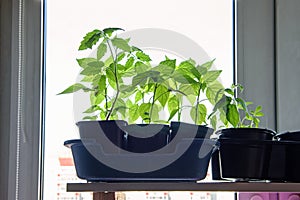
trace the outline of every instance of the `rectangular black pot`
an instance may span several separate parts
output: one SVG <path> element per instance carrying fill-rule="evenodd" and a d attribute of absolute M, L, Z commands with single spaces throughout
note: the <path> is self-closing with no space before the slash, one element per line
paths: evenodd
<path fill-rule="evenodd" d="M 212 154 L 216 146 L 216 141 L 208 139 L 183 139 L 177 144 L 165 148 L 172 148 L 172 153 L 168 153 L 170 149 L 163 153 L 145 154 L 141 153 L 137 154 L 130 152 L 123 151 L 118 153 L 110 153 L 104 152 L 100 144 L 91 142 L 91 143 L 82 142 L 81 140 L 70 140 L 65 142 L 65 145 L 71 148 L 77 174 L 79 178 L 89 181 L 104 181 L 108 182 L 115 181 L 195 181 L 204 179 L 206 176 L 209 162 Z M 97 159 L 99 156 L 105 158 L 110 161 L 113 163 L 105 163 L 105 160 Z M 168 160 L 170 157 L 177 158 L 169 163 L 164 161 Z M 153 170 L 149 169 L 144 169 L 147 171 L 143 171 L 143 166 L 146 168 L 153 165 Z M 93 150 L 97 150 L 98 155 L 94 155 Z M 131 168 L 129 169 L 125 167 L 128 163 Z"/>

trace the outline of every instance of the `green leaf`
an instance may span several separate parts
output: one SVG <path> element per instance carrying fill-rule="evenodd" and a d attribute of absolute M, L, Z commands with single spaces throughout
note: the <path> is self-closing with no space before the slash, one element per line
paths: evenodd
<path fill-rule="evenodd" d="M 173 74 L 173 76 L 174 80 L 180 83 L 187 84 L 194 84 L 198 82 L 196 81 L 190 76 L 186 74 L 180 70 L 175 70 Z"/>
<path fill-rule="evenodd" d="M 106 71 L 106 78 L 107 78 L 109 83 L 112 88 L 116 90 L 116 81 L 115 76 L 111 69 L 109 67 Z"/>
<path fill-rule="evenodd" d="M 179 101 L 175 95 L 173 96 L 170 98 L 169 97 L 168 104 L 168 110 L 170 114 L 172 111 L 177 109 L 178 110 L 179 105 Z"/>
<path fill-rule="evenodd" d="M 231 88 L 235 89 L 239 89 L 241 93 L 244 89 L 244 87 L 240 84 L 235 84 L 237 85 L 232 85 Z"/>
<path fill-rule="evenodd" d="M 229 104 L 227 107 L 227 111 L 226 116 L 227 120 L 234 126 L 232 127 L 237 127 L 240 121 L 239 113 L 237 109 L 237 106 L 232 104 Z"/>
<path fill-rule="evenodd" d="M 198 107 L 196 110 L 196 107 L 192 107 L 191 112 L 190 110 L 190 115 L 192 119 L 195 123 L 196 124 L 200 125 L 201 124 L 204 122 L 205 122 L 207 114 L 207 109 L 205 105 L 203 104 L 198 104 L 197 107 Z"/>
<path fill-rule="evenodd" d="M 88 58 L 90 57 L 86 58 L 77 59 L 77 63 L 78 63 L 80 67 L 85 68 L 89 66 L 88 64 L 92 62 L 97 62 L 97 59 L 93 58 Z"/>
<path fill-rule="evenodd" d="M 167 121 L 169 122 L 177 113 L 179 110 L 180 109 L 175 109 L 171 111 L 169 117 Z"/>
<path fill-rule="evenodd" d="M 161 67 L 165 66 L 170 68 L 175 69 L 176 65 L 176 59 L 170 60 L 171 59 L 166 59 L 168 60 L 165 60 L 159 63 L 159 65 L 163 66 Z"/>
<path fill-rule="evenodd" d="M 190 57 L 187 61 L 190 63 L 195 66 L 196 65 L 196 61 L 191 58 Z"/>
<path fill-rule="evenodd" d="M 134 105 L 136 104 L 132 104 L 134 103 L 129 99 L 127 99 L 126 103 L 126 107 L 130 108 Z"/>
<path fill-rule="evenodd" d="M 64 90 L 60 93 L 57 95 L 64 94 L 73 93 L 82 89 L 83 89 L 87 88 L 83 85 L 79 83 L 76 83 L 70 86 L 66 89 Z"/>
<path fill-rule="evenodd" d="M 156 89 L 155 95 L 154 97 L 155 101 L 158 100 L 162 106 L 163 107 L 165 106 L 168 100 L 169 96 L 169 92 L 168 88 L 160 84 L 159 84 L 157 88 Z"/>
<path fill-rule="evenodd" d="M 224 109 L 226 110 L 228 105 L 229 105 L 231 100 L 225 95 L 223 95 L 221 99 L 216 103 L 213 109 L 214 112 L 218 110 L 219 109 Z"/>
<path fill-rule="evenodd" d="M 207 69 L 208 70 L 211 68 L 215 60 L 215 59 L 212 60 L 207 62 L 201 65 L 201 67 L 203 67 Z"/>
<path fill-rule="evenodd" d="M 239 105 L 241 105 L 243 112 L 244 110 L 247 114 L 248 113 L 248 109 L 246 104 L 244 100 L 240 98 L 236 98 L 236 102 L 237 101 Z"/>
<path fill-rule="evenodd" d="M 214 105 L 217 102 L 222 98 L 224 92 L 223 87 L 223 86 L 220 82 L 216 81 L 213 82 L 207 85 L 206 94 L 207 99 L 211 102 L 210 103 Z"/>
<path fill-rule="evenodd" d="M 203 76 L 203 80 L 208 83 L 212 83 L 213 82 L 218 78 L 222 71 L 223 70 L 211 70 L 213 71 L 209 71 Z"/>
<path fill-rule="evenodd" d="M 132 46 L 132 50 L 133 52 L 138 51 L 143 51 L 141 49 L 135 46 Z"/>
<path fill-rule="evenodd" d="M 143 93 L 141 91 L 137 91 L 135 95 L 135 103 L 140 102 L 138 101 L 142 100 L 143 96 Z"/>
<path fill-rule="evenodd" d="M 256 128 L 258 128 L 259 127 L 260 119 L 256 118 L 255 119 L 254 117 L 253 122 Z"/>
<path fill-rule="evenodd" d="M 196 68 L 195 65 L 194 65 L 189 61 L 183 61 L 183 63 L 182 61 L 178 67 L 178 70 L 182 70 L 183 72 L 183 73 L 191 75 L 199 80 L 200 80 L 201 76 L 201 75 Z"/>
<path fill-rule="evenodd" d="M 123 52 L 117 55 L 117 61 L 120 61 L 125 57 L 125 53 Z"/>
<path fill-rule="evenodd" d="M 83 75 L 89 76 L 92 75 L 96 75 L 100 73 L 101 71 L 101 69 L 104 65 L 104 63 L 100 61 L 94 61 L 96 62 L 92 62 L 88 63 L 88 66 L 82 70 L 80 74 Z"/>
<path fill-rule="evenodd" d="M 228 88 L 227 87 L 224 91 L 228 94 L 234 96 L 234 91 L 232 89 Z"/>
<path fill-rule="evenodd" d="M 218 117 L 214 116 L 210 118 L 210 124 L 212 125 L 213 129 L 215 129 L 216 131 L 217 127 L 217 118 Z"/>
<path fill-rule="evenodd" d="M 138 74 L 134 77 L 133 77 L 132 81 L 132 85 L 134 86 L 141 85 L 139 86 L 144 86 L 149 78 L 156 79 L 159 77 L 159 72 L 153 71 L 148 71 L 140 74 Z"/>
<path fill-rule="evenodd" d="M 106 118 L 106 113 L 104 112 L 100 112 L 100 118 L 101 120 L 105 120 Z"/>
<path fill-rule="evenodd" d="M 146 84 L 148 77 L 149 76 L 145 73 L 140 73 L 142 74 L 137 74 L 137 75 L 133 77 L 132 81 L 132 85 L 134 86 L 141 85 L 139 86 L 144 86 Z"/>
<path fill-rule="evenodd" d="M 120 30 L 124 31 L 124 29 L 120 28 L 107 28 L 103 29 L 103 32 L 110 37 L 111 36 L 113 32 Z"/>
<path fill-rule="evenodd" d="M 114 58 L 111 56 L 109 56 L 105 61 L 105 63 L 104 61 L 105 66 L 109 66 L 114 63 Z"/>
<path fill-rule="evenodd" d="M 80 82 L 90 82 L 94 83 L 95 79 L 95 76 L 84 76 Z"/>
<path fill-rule="evenodd" d="M 136 88 L 131 85 L 127 85 L 121 84 L 119 86 L 120 92 L 127 93 L 133 94 L 131 93 L 135 92 Z"/>
<path fill-rule="evenodd" d="M 228 119 L 227 121 L 226 112 L 225 114 L 224 110 L 220 110 L 219 116 L 220 114 L 220 119 L 225 126 L 226 128 L 228 125 Z"/>
<path fill-rule="evenodd" d="M 82 119 L 85 120 L 96 120 L 97 118 L 97 116 L 86 116 Z"/>
<path fill-rule="evenodd" d="M 99 60 L 106 54 L 107 50 L 107 45 L 106 44 L 102 42 L 98 47 L 97 52 L 97 59 Z"/>
<path fill-rule="evenodd" d="M 131 47 L 129 46 L 127 41 L 121 38 L 116 38 L 118 37 L 114 38 L 111 40 L 111 41 L 114 46 L 125 51 L 129 52 L 131 51 Z"/>
<path fill-rule="evenodd" d="M 176 60 L 165 60 L 161 62 L 160 62 L 158 66 L 152 68 L 153 71 L 157 71 L 161 73 L 162 76 L 166 76 L 169 77 L 174 71 L 175 70 Z"/>
<path fill-rule="evenodd" d="M 98 94 L 96 97 L 94 104 L 97 105 L 98 105 L 103 102 L 103 101 L 105 98 L 104 94 Z"/>
<path fill-rule="evenodd" d="M 97 106 L 93 106 L 95 105 L 92 106 L 83 112 L 84 113 L 93 113 L 100 110 L 101 109 Z"/>
<path fill-rule="evenodd" d="M 259 112 L 255 113 L 255 116 L 258 117 L 263 117 L 264 115 L 264 113 L 262 112 Z"/>
<path fill-rule="evenodd" d="M 196 96 L 194 95 L 188 95 L 186 96 L 191 105 L 194 105 L 196 100 Z"/>
<path fill-rule="evenodd" d="M 135 64 L 135 69 L 136 73 L 140 74 L 141 73 L 148 71 L 151 67 L 143 63 L 144 62 L 137 61 Z"/>
<path fill-rule="evenodd" d="M 144 120 L 148 119 L 149 121 L 150 113 L 151 103 L 142 103 L 139 108 L 139 114 L 142 118 Z"/>
<path fill-rule="evenodd" d="M 156 104 L 154 104 L 152 109 L 151 120 L 150 122 L 160 122 L 161 120 L 160 121 L 159 116 L 160 106 L 159 106 Z"/>
<path fill-rule="evenodd" d="M 208 69 L 205 67 L 201 66 L 197 66 L 197 67 L 198 72 L 202 75 L 205 75 L 207 73 Z"/>
<path fill-rule="evenodd" d="M 181 84 L 179 87 L 179 91 L 180 91 L 186 95 L 196 95 L 195 91 L 194 90 L 191 86 L 192 85 L 186 84 Z"/>
<path fill-rule="evenodd" d="M 134 63 L 134 59 L 135 58 L 131 57 L 129 58 L 128 58 L 125 64 L 125 69 L 128 69 L 132 67 Z"/>
<path fill-rule="evenodd" d="M 255 112 L 256 113 L 261 111 L 262 110 L 262 106 L 260 105 L 256 107 Z"/>
<path fill-rule="evenodd" d="M 137 104 L 133 104 L 129 109 L 129 123 L 132 123 L 136 121 L 139 117 L 140 116 L 139 111 L 139 106 Z"/>
<path fill-rule="evenodd" d="M 114 110 L 119 113 L 124 117 L 126 116 L 126 108 L 127 110 L 126 104 L 123 99 L 118 98 L 116 102 Z"/>
<path fill-rule="evenodd" d="M 106 88 L 106 76 L 102 75 L 99 80 L 98 85 L 98 90 L 101 92 L 105 90 Z"/>
<path fill-rule="evenodd" d="M 146 54 L 142 51 L 138 51 L 136 54 L 137 58 L 142 61 L 148 62 L 151 61 L 151 57 L 150 59 L 149 55 Z"/>
<path fill-rule="evenodd" d="M 95 45 L 99 40 L 102 36 L 102 31 L 96 29 L 86 34 L 81 42 L 80 47 L 79 45 L 79 50 L 84 50 L 88 48 L 90 48 L 91 49 L 93 45 Z"/>

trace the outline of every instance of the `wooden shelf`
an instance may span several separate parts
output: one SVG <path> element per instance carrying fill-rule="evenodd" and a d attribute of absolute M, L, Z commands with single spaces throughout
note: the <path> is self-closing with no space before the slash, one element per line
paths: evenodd
<path fill-rule="evenodd" d="M 264 182 L 201 182 L 197 183 L 189 182 L 133 182 L 111 183 L 106 183 L 101 182 L 97 183 L 67 183 L 67 192 L 110 192 L 133 191 L 199 191 L 232 192 L 230 191 L 239 192 L 300 192 L 300 183 L 272 183 Z"/>

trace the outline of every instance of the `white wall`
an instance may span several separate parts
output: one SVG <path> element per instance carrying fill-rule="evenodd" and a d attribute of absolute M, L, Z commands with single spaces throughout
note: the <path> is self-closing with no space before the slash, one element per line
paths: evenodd
<path fill-rule="evenodd" d="M 277 43 L 277 81 L 278 89 L 277 96 L 278 104 L 277 108 L 278 126 L 278 131 L 287 131 L 300 130 L 300 108 L 299 104 L 300 96 L 300 0 L 277 0 L 277 13 L 276 15 L 277 21 L 276 25 L 277 35 L 276 39 Z"/>

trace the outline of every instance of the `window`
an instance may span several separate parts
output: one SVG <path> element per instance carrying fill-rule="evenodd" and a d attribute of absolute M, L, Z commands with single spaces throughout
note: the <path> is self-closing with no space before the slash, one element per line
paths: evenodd
<path fill-rule="evenodd" d="M 46 136 L 45 163 L 45 189 L 44 200 L 74 197 L 88 198 L 90 194 L 66 194 L 64 183 L 73 181 L 77 182 L 74 169 L 67 164 L 63 164 L 62 160 L 71 157 L 70 150 L 62 146 L 65 140 L 79 137 L 75 122 L 81 119 L 73 105 L 73 95 L 55 95 L 76 81 L 79 71 L 76 59 L 81 57 L 84 53 L 76 51 L 85 33 L 95 29 L 102 29 L 108 27 L 119 27 L 125 29 L 124 35 L 129 35 L 136 46 L 143 48 L 149 54 L 160 59 L 165 55 L 179 59 L 191 57 L 201 64 L 215 58 L 215 67 L 223 70 L 221 81 L 228 86 L 233 82 L 233 4 L 232 0 L 194 1 L 187 4 L 183 1 L 173 1 L 169 0 L 161 1 L 157 0 L 141 2 L 137 0 L 131 1 L 117 1 L 113 4 L 109 2 L 100 2 L 96 0 L 82 1 L 72 1 L 71 7 L 69 1 L 60 1 L 52 0 L 47 2 L 47 40 L 46 56 L 47 60 L 46 67 L 46 109 L 45 132 Z M 134 198 L 134 194 L 130 193 L 127 198 Z M 204 194 L 205 198 L 211 198 Z"/>

